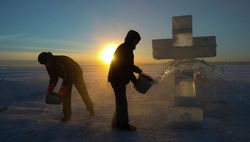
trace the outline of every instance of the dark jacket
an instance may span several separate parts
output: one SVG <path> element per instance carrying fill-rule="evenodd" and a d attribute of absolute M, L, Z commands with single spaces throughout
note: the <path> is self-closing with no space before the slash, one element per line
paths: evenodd
<path fill-rule="evenodd" d="M 78 77 L 82 76 L 82 70 L 80 66 L 74 61 L 69 57 L 65 56 L 52 56 L 50 60 L 49 61 L 48 66 L 46 63 L 46 68 L 48 72 L 50 79 L 49 84 L 52 85 L 56 85 L 58 81 L 59 77 L 63 79 L 62 86 L 67 86 L 71 83 Z"/>
<path fill-rule="evenodd" d="M 135 49 L 135 45 L 132 44 L 132 43 L 135 39 L 139 39 L 140 41 L 140 36 L 137 32 L 133 31 L 129 31 L 125 39 L 125 42 L 119 46 L 116 50 L 114 54 L 114 58 L 111 63 L 108 76 L 108 81 L 111 82 L 115 83 L 118 82 L 126 84 L 128 84 L 130 80 L 135 80 L 135 76 L 134 76 L 133 72 L 139 72 L 140 69 L 136 66 L 134 64 L 134 57 L 133 50 Z"/>

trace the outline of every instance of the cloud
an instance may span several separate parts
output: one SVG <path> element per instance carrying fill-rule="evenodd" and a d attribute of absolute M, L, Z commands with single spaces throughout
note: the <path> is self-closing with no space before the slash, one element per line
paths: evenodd
<path fill-rule="evenodd" d="M 0 54 L 0 60 L 33 60 L 37 59 L 38 53 L 34 52 L 22 52 L 18 51 L 20 52 L 12 51 L 1 51 Z"/>
<path fill-rule="evenodd" d="M 10 39 L 22 37 L 26 35 L 27 34 L 21 33 L 17 33 L 19 34 L 5 35 L 0 35 L 0 39 Z"/>

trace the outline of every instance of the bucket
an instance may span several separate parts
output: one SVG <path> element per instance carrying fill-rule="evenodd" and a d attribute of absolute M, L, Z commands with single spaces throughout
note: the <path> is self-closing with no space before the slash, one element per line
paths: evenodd
<path fill-rule="evenodd" d="M 139 76 L 137 80 L 134 85 L 134 88 L 139 92 L 145 94 L 150 88 L 154 83 L 154 81 L 150 76 L 143 74 L 139 74 Z"/>
<path fill-rule="evenodd" d="M 62 100 L 60 96 L 56 93 L 52 92 L 48 92 L 46 96 L 46 104 L 57 104 L 57 105 L 61 104 Z"/>

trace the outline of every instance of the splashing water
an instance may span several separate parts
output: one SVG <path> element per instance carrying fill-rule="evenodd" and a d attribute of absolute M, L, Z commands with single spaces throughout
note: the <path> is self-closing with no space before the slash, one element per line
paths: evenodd
<path fill-rule="evenodd" d="M 159 76 L 156 80 L 155 78 L 155 83 L 161 83 L 165 78 L 167 76 L 174 71 L 174 62 L 173 62 L 169 64 L 168 64 L 164 70 L 160 76 L 159 74 Z"/>
<path fill-rule="evenodd" d="M 181 72 L 190 72 L 190 71 L 194 73 L 194 75 L 197 74 L 201 75 L 201 76 L 206 78 L 208 80 L 216 80 L 221 78 L 223 73 L 223 69 L 209 64 L 203 60 L 193 59 L 186 59 L 182 60 L 176 60 L 172 62 L 168 65 L 167 66 L 160 76 L 155 80 L 155 83 L 160 83 L 170 74 L 177 70 Z"/>

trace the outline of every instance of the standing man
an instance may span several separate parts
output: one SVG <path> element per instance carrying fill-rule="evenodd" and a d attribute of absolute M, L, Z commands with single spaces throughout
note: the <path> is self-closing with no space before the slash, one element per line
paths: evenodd
<path fill-rule="evenodd" d="M 134 57 L 133 50 L 135 50 L 136 46 L 139 42 L 141 38 L 140 37 L 139 33 L 133 30 L 130 30 L 127 34 L 125 40 L 125 42 L 120 45 L 116 50 L 114 54 L 114 58 L 111 63 L 108 76 L 108 81 L 110 82 L 115 94 L 116 107 L 112 122 L 112 128 L 117 128 L 122 130 L 135 131 L 136 127 L 129 124 L 128 121 L 127 99 L 126 98 L 126 86 L 131 80 L 134 84 L 136 80 L 134 73 L 134 72 L 138 73 L 142 73 L 142 70 L 138 68 L 138 67 L 134 65 Z"/>
<path fill-rule="evenodd" d="M 56 85 L 58 81 L 59 77 L 63 79 L 62 83 L 61 88 L 58 94 L 63 98 L 63 110 L 64 116 L 61 121 L 70 121 L 72 112 L 71 107 L 71 92 L 73 84 L 74 84 L 86 106 L 86 107 L 89 112 L 90 116 L 94 116 L 94 109 L 93 104 L 89 96 L 85 83 L 84 83 L 82 70 L 78 64 L 69 57 L 65 56 L 55 56 L 50 52 L 43 52 L 38 56 L 38 60 L 40 64 L 45 65 L 50 78 L 48 89 L 49 92 L 53 90 Z"/>

